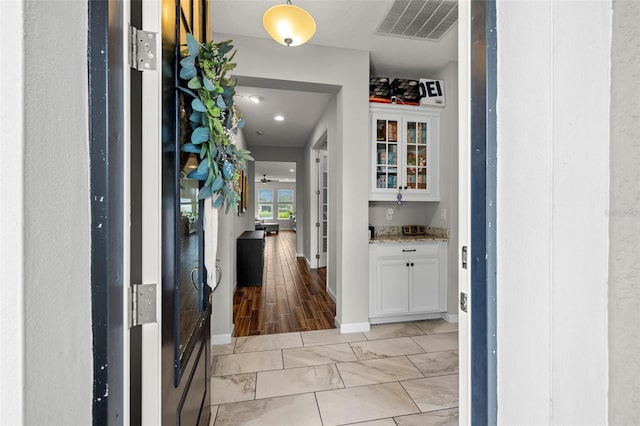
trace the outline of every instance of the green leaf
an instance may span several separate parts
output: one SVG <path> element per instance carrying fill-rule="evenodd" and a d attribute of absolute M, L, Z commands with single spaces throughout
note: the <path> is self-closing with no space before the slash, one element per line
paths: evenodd
<path fill-rule="evenodd" d="M 185 80 L 189 80 L 196 76 L 197 72 L 195 66 L 191 65 L 186 65 L 181 68 L 180 73 L 180 78 Z"/>
<path fill-rule="evenodd" d="M 198 195 L 198 199 L 205 199 L 211 197 L 213 194 L 212 188 L 209 186 L 203 186 L 199 191 Z"/>
<path fill-rule="evenodd" d="M 219 120 L 214 120 L 214 125 L 215 129 L 219 134 L 223 134 L 224 133 L 224 129 L 223 129 L 222 125 Z"/>
<path fill-rule="evenodd" d="M 198 89 L 202 87 L 202 84 L 199 77 L 198 76 L 194 76 L 188 83 L 188 87 L 191 89 Z"/>
<path fill-rule="evenodd" d="M 227 106 L 224 101 L 222 96 L 218 96 L 217 99 L 217 106 L 222 109 L 225 109 Z"/>
<path fill-rule="evenodd" d="M 210 92 L 216 91 L 216 87 L 215 86 L 207 77 L 203 77 L 203 82 L 205 89 L 209 91 Z"/>
<path fill-rule="evenodd" d="M 186 152 L 196 153 L 197 154 L 201 152 L 201 149 L 197 146 L 191 143 L 186 143 L 181 146 L 181 151 Z"/>
<path fill-rule="evenodd" d="M 200 154 L 200 158 L 204 158 L 207 152 L 207 144 L 202 144 L 201 147 Z"/>
<path fill-rule="evenodd" d="M 189 50 L 190 55 L 196 57 L 197 57 L 200 51 L 200 45 L 198 41 L 194 38 L 192 34 L 188 33 L 187 36 L 187 46 Z"/>
<path fill-rule="evenodd" d="M 224 177 L 228 180 L 229 178 L 230 180 L 233 175 L 235 170 L 233 165 L 231 162 L 225 161 L 223 168 L 222 167 Z"/>
<path fill-rule="evenodd" d="M 180 65 L 184 67 L 184 66 L 188 66 L 195 67 L 195 60 L 196 56 L 192 56 L 190 55 L 185 57 L 180 61 Z"/>
<path fill-rule="evenodd" d="M 197 169 L 192 171 L 187 174 L 187 178 L 195 179 L 200 180 L 206 180 L 206 179 L 208 175 L 209 168 L 208 163 L 206 160 L 202 160 L 204 161 L 201 161 Z"/>
<path fill-rule="evenodd" d="M 188 173 L 186 177 L 190 179 L 201 180 L 205 180 L 207 176 L 208 175 L 200 173 L 196 170 L 192 170 L 192 171 Z"/>
<path fill-rule="evenodd" d="M 218 174 L 215 179 L 211 185 L 211 186 L 214 191 L 218 191 L 219 190 L 223 187 L 224 183 L 222 176 L 223 175 Z"/>
<path fill-rule="evenodd" d="M 209 133 L 209 129 L 208 128 L 203 126 L 204 127 L 199 127 L 194 130 L 191 136 L 191 142 L 196 145 L 200 144 L 208 140 L 210 135 Z"/>
<path fill-rule="evenodd" d="M 200 99 L 194 99 L 191 104 L 192 108 L 196 111 L 201 112 L 207 112 L 207 108 L 204 105 Z"/>
<path fill-rule="evenodd" d="M 193 91 L 183 87 L 178 86 L 178 89 L 185 93 L 186 93 L 195 98 L 197 98 L 197 96 Z"/>
<path fill-rule="evenodd" d="M 202 113 L 197 111 L 193 111 L 190 115 L 189 119 L 191 122 L 199 124 L 201 120 L 202 115 L 203 115 Z"/>
<path fill-rule="evenodd" d="M 219 45 L 219 51 L 221 56 L 223 56 L 231 50 L 233 49 L 233 45 L 229 43 L 231 41 L 224 41 L 226 42 L 221 42 Z"/>
<path fill-rule="evenodd" d="M 224 197 L 225 196 L 221 195 L 214 201 L 213 206 L 215 208 L 219 208 L 223 205 L 224 201 Z"/>

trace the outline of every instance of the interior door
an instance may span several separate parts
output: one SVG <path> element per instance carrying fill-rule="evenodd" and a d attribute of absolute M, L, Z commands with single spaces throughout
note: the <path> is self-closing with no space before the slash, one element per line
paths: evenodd
<path fill-rule="evenodd" d="M 207 425 L 210 417 L 209 390 L 209 299 L 209 288 L 206 284 L 206 272 L 204 267 L 203 202 L 198 200 L 199 182 L 185 177 L 197 162 L 193 154 L 181 152 L 181 146 L 188 141 L 190 128 L 188 120 L 190 103 L 176 87 L 187 85 L 179 79 L 179 64 L 181 53 L 186 47 L 186 39 L 188 32 L 203 43 L 208 38 L 207 0 L 162 0 L 162 218 L 161 222 L 162 246 L 162 291 L 161 416 L 162 424 L 189 425 Z"/>
<path fill-rule="evenodd" d="M 317 155 L 318 161 L 316 162 L 317 168 L 317 192 L 318 200 L 317 204 L 318 208 L 318 215 L 317 238 L 318 246 L 317 251 L 318 255 L 317 260 L 317 268 L 325 268 L 327 264 L 328 230 L 328 156 L 326 151 L 318 150 Z"/>

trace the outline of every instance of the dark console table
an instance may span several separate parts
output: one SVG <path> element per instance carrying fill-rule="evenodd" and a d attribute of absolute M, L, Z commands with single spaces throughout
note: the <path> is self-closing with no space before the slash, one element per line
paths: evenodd
<path fill-rule="evenodd" d="M 237 240 L 237 272 L 238 286 L 262 286 L 264 254 L 264 241 L 265 231 L 259 230 L 257 231 L 245 231 Z"/>

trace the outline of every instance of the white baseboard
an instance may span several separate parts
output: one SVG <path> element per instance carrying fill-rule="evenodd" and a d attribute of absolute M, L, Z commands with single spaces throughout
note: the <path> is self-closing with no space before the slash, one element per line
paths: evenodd
<path fill-rule="evenodd" d="M 304 254 L 300 253 L 296 253 L 296 258 L 304 257 Z M 306 258 L 305 259 L 306 261 Z"/>
<path fill-rule="evenodd" d="M 305 257 L 304 257 L 306 264 L 309 269 L 315 269 L 312 266 L 312 265 L 309 259 Z"/>
<path fill-rule="evenodd" d="M 211 344 L 214 345 L 230 344 L 232 342 L 232 338 L 234 331 L 234 326 L 232 326 L 232 329 L 230 333 L 226 334 L 220 334 L 212 335 Z"/>
<path fill-rule="evenodd" d="M 458 314 L 454 314 L 444 313 L 442 314 L 442 318 L 446 321 L 450 323 L 458 323 Z"/>
<path fill-rule="evenodd" d="M 339 329 L 341 334 L 347 333 L 362 332 L 366 332 L 370 331 L 370 322 L 356 323 L 339 324 L 336 319 L 336 324 Z"/>
<path fill-rule="evenodd" d="M 332 290 L 327 286 L 326 289 L 327 293 L 333 301 L 335 304 L 336 302 L 336 296 Z"/>
<path fill-rule="evenodd" d="M 369 318 L 370 324 L 381 324 L 401 322 L 406 322 L 426 320 L 437 319 L 442 318 L 443 313 L 425 313 L 427 314 L 397 315 L 393 316 L 373 317 Z"/>

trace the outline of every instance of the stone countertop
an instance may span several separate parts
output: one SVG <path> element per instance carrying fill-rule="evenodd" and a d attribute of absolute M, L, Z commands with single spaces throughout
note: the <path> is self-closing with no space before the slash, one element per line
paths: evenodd
<path fill-rule="evenodd" d="M 445 228 L 433 227 L 426 226 L 426 235 L 403 235 L 401 226 L 377 226 L 375 229 L 375 237 L 369 240 L 369 244 L 407 243 L 436 242 L 447 242 L 449 238 L 449 230 Z"/>
<path fill-rule="evenodd" d="M 385 236 L 377 236 L 373 239 L 369 239 L 369 244 L 378 244 L 401 243 L 413 243 L 436 242 L 447 242 L 448 238 L 441 235 L 417 235 L 413 236 L 397 235 L 387 235 Z"/>

